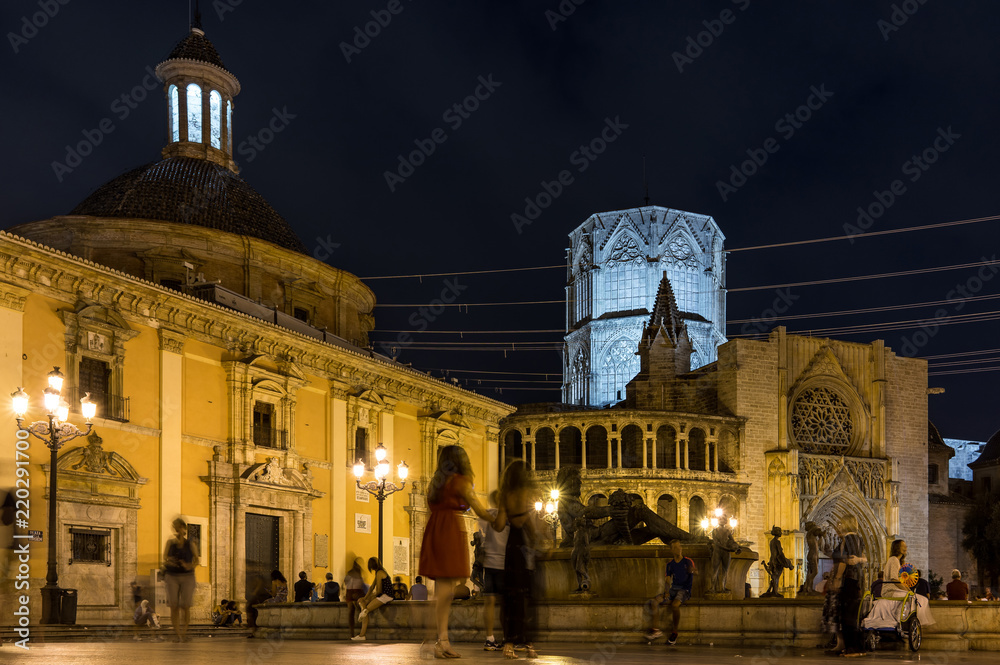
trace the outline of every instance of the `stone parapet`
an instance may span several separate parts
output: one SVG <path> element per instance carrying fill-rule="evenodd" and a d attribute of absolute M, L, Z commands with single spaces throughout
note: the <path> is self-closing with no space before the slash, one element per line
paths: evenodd
<path fill-rule="evenodd" d="M 821 630 L 822 598 L 805 600 L 755 599 L 744 601 L 690 600 L 681 612 L 681 644 L 709 645 L 730 647 L 809 648 L 825 640 Z M 644 602 L 590 600 L 581 602 L 549 601 L 537 604 L 538 642 L 628 643 L 645 641 L 640 631 L 648 622 Z M 924 628 L 922 650 L 966 651 L 971 650 L 1000 651 L 1000 603 L 932 601 L 931 608 L 937 623 Z M 270 630 L 280 629 L 284 637 L 292 639 L 347 639 L 347 603 L 288 603 L 260 606 L 258 625 Z M 421 602 L 393 602 L 371 615 L 367 638 L 371 640 L 423 640 L 433 633 L 433 601 Z M 450 636 L 453 642 L 481 642 L 486 638 L 482 625 L 483 603 L 476 601 L 460 601 L 453 605 L 450 624 Z"/>

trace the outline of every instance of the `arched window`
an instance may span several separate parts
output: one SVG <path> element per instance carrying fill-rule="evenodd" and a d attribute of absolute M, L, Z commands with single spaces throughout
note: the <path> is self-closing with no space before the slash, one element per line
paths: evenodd
<path fill-rule="evenodd" d="M 518 430 L 511 430 L 506 433 L 504 438 L 500 472 L 502 473 L 505 466 L 514 460 L 523 458 L 522 435 Z"/>
<path fill-rule="evenodd" d="M 707 517 L 707 512 L 704 500 L 700 496 L 695 496 L 690 499 L 689 506 L 689 526 L 688 530 L 690 534 L 701 533 L 701 520 Z"/>
<path fill-rule="evenodd" d="M 676 432 L 673 427 L 666 425 L 662 425 L 657 429 L 656 436 L 656 468 L 663 469 L 677 468 L 676 449 Z"/>
<path fill-rule="evenodd" d="M 641 429 L 633 423 L 623 428 L 621 433 L 622 455 L 622 462 L 621 466 L 624 468 L 641 468 L 642 464 L 643 434 Z"/>
<path fill-rule="evenodd" d="M 637 240 L 629 235 L 623 235 L 615 242 L 607 261 L 606 283 L 608 300 L 602 309 L 609 312 L 624 311 L 649 307 L 645 286 L 645 259 Z"/>
<path fill-rule="evenodd" d="M 608 445 L 607 432 L 603 426 L 593 426 L 587 430 L 586 437 L 586 461 L 588 469 L 608 468 Z"/>
<path fill-rule="evenodd" d="M 227 147 L 226 149 L 230 152 L 232 152 L 232 105 L 230 100 L 226 100 L 227 114 Z"/>
<path fill-rule="evenodd" d="M 560 430 L 559 435 L 559 447 L 560 467 L 575 466 L 582 466 L 582 436 L 579 429 L 570 425 Z"/>
<path fill-rule="evenodd" d="M 217 91 L 213 89 L 210 93 L 210 120 L 211 144 L 213 148 L 221 149 L 221 94 Z"/>
<path fill-rule="evenodd" d="M 202 95 L 200 86 L 194 83 L 187 85 L 187 110 L 188 132 L 188 141 L 198 143 L 202 142 L 202 122 L 203 118 L 202 109 Z"/>
<path fill-rule="evenodd" d="M 705 432 L 697 427 L 690 430 L 688 438 L 688 468 L 692 470 L 708 470 L 707 461 L 707 450 Z"/>
<path fill-rule="evenodd" d="M 677 521 L 677 503 L 673 496 L 668 494 L 664 494 L 659 497 L 657 504 L 657 514 L 671 524 L 676 525 Z"/>
<path fill-rule="evenodd" d="M 636 343 L 623 336 L 608 346 L 604 355 L 600 401 L 605 403 L 621 401 L 626 390 L 626 384 L 635 377 L 639 370 L 639 359 L 636 353 Z"/>
<path fill-rule="evenodd" d="M 535 434 L 535 470 L 551 470 L 555 469 L 556 456 L 555 453 L 555 436 L 551 428 L 546 427 L 537 430 Z"/>
<path fill-rule="evenodd" d="M 168 90 L 169 108 L 169 124 L 171 135 L 171 142 L 179 142 L 179 94 L 176 85 L 171 85 Z"/>

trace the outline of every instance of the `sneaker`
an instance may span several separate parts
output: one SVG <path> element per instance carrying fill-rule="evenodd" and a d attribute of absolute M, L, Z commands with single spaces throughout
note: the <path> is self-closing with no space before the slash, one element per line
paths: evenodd
<path fill-rule="evenodd" d="M 367 638 L 363 635 L 358 635 L 351 638 L 352 641 L 365 641 L 366 639 Z"/>
<path fill-rule="evenodd" d="M 652 641 L 662 636 L 663 632 L 657 629 L 649 630 L 645 635 L 645 637 L 648 641 Z"/>
<path fill-rule="evenodd" d="M 668 638 L 667 643 L 668 641 L 668 644 L 672 645 L 676 644 L 678 637 L 678 633 L 674 632 L 672 632 Z"/>
<path fill-rule="evenodd" d="M 501 645 L 495 641 L 490 640 L 486 640 L 483 647 L 483 651 L 496 651 L 501 649 Z"/>

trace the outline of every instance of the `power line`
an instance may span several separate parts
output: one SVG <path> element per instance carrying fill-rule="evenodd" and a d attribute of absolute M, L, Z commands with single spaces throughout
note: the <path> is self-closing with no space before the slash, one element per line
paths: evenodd
<path fill-rule="evenodd" d="M 907 227 L 877 231 L 864 232 L 854 235 L 846 233 L 842 235 L 737 248 L 725 250 L 719 250 L 725 253 L 736 253 L 740 252 L 848 240 L 909 232 L 929 230 L 992 221 L 1000 219 L 1000 215 L 989 216 Z M 489 274 L 554 269 L 566 269 L 571 266 L 565 264 L 556 265 L 482 270 L 375 276 L 363 277 L 359 279 L 368 280 L 394 279 L 453 276 L 464 275 Z"/>

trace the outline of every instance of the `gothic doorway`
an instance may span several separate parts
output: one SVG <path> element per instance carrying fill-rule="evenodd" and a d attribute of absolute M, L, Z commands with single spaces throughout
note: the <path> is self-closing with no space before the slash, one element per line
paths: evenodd
<path fill-rule="evenodd" d="M 265 588 L 270 588 L 270 575 L 271 571 L 279 568 L 280 541 L 279 524 L 279 517 L 252 513 L 247 512 L 246 517 L 245 542 L 246 548 L 246 593 L 248 597 L 252 594 L 255 586 L 255 580 L 259 578 L 263 583 Z"/>

